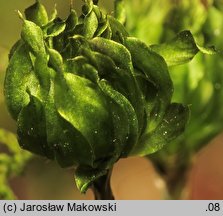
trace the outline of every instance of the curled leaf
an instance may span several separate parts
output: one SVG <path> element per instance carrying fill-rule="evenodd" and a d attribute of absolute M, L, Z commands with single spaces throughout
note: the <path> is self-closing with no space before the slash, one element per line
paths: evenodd
<path fill-rule="evenodd" d="M 150 85 L 149 92 L 146 93 L 146 97 L 147 109 L 148 113 L 151 112 L 154 114 L 150 117 L 148 126 L 152 131 L 162 119 L 166 109 L 170 102 L 172 95 L 173 89 L 173 85 L 165 62 L 162 57 L 158 55 L 154 52 L 149 49 L 144 43 L 139 40 L 135 38 L 128 38 L 124 41 L 126 46 L 130 51 L 134 68 L 136 68 L 144 80 L 148 80 L 148 82 L 145 82 L 144 85 Z"/>
<path fill-rule="evenodd" d="M 190 31 L 181 31 L 175 38 L 170 41 L 163 44 L 150 46 L 151 49 L 163 57 L 169 66 L 177 65 L 186 63 L 193 59 L 194 56 L 200 51 L 207 54 L 215 54 L 216 52 L 214 48 L 213 47 L 209 48 L 205 48 L 197 45 Z"/>

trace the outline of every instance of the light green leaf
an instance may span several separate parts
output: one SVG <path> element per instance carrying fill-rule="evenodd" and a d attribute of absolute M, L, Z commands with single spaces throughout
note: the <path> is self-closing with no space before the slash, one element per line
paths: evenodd
<path fill-rule="evenodd" d="M 54 49 L 52 49 L 48 48 L 48 50 L 50 57 L 49 62 L 51 66 L 52 64 L 52 68 L 53 67 L 55 71 L 62 72 L 63 70 L 63 59 L 59 52 Z"/>
<path fill-rule="evenodd" d="M 84 0 L 85 3 L 82 7 L 82 13 L 86 16 L 90 14 L 92 12 L 94 4 L 92 0 Z"/>
<path fill-rule="evenodd" d="M 109 25 L 108 21 L 107 20 L 106 18 L 105 21 L 99 23 L 98 26 L 98 27 L 94 35 L 96 37 L 98 37 L 102 35 L 107 29 Z"/>
<path fill-rule="evenodd" d="M 27 43 L 34 53 L 36 55 L 44 55 L 45 53 L 45 48 L 43 36 L 43 33 L 40 27 L 33 22 L 27 20 L 23 20 L 23 25 L 22 29 L 21 36 L 25 43 Z"/>
<path fill-rule="evenodd" d="M 4 85 L 4 92 L 8 108 L 13 118 L 16 120 L 22 108 L 28 104 L 29 102 L 29 96 L 26 91 L 28 87 L 32 93 L 36 92 L 37 91 L 38 81 L 35 76 L 33 72 L 33 68 L 29 53 L 26 49 L 26 47 L 22 42 L 16 49 L 10 60 L 10 62 L 7 69 L 6 74 Z"/>
<path fill-rule="evenodd" d="M 109 22 L 108 25 L 104 32 L 101 34 L 101 37 L 108 39 L 111 39 L 112 35 L 112 31 Z"/>
<path fill-rule="evenodd" d="M 194 56 L 200 51 L 207 54 L 215 54 L 216 52 L 213 47 L 209 48 L 205 48 L 197 45 L 190 31 L 181 31 L 175 38 L 170 41 L 163 44 L 150 46 L 151 49 L 163 57 L 169 66 L 177 65 L 186 63 L 193 59 Z"/>
<path fill-rule="evenodd" d="M 5 144 L 8 148 L 10 151 L 11 152 L 15 154 L 19 152 L 20 152 L 21 149 L 20 149 L 18 144 L 16 135 L 13 133 L 5 130 L 1 128 L 0 129 L 0 143 Z"/>
<path fill-rule="evenodd" d="M 9 57 L 9 62 L 11 59 L 11 58 L 18 48 L 23 44 L 25 43 L 20 39 L 21 40 L 19 40 L 14 44 L 10 50 L 8 57 Z"/>
<path fill-rule="evenodd" d="M 83 35 L 88 39 L 94 38 L 93 37 L 98 27 L 98 19 L 95 13 L 93 12 L 95 11 L 92 11 L 85 17 L 84 22 L 83 31 Z"/>
<path fill-rule="evenodd" d="M 114 142 L 117 142 L 116 153 L 118 155 L 114 155 L 114 158 L 116 158 L 116 160 L 121 156 L 127 156 L 129 152 L 136 143 L 138 138 L 138 122 L 136 114 L 134 109 L 129 101 L 121 94 L 117 91 L 114 90 L 106 81 L 102 80 L 99 83 L 99 84 L 104 93 L 111 99 L 110 103 L 110 107 L 112 111 L 112 116 L 114 128 Z M 114 160 L 113 163 L 115 162 Z"/>
<path fill-rule="evenodd" d="M 66 27 L 66 23 L 62 22 L 54 21 L 54 23 L 52 23 L 52 25 L 47 28 L 47 37 L 55 37 L 59 35 L 63 32 L 64 32 L 64 31 Z"/>
<path fill-rule="evenodd" d="M 54 77 L 55 75 L 55 71 L 51 68 L 48 65 L 48 56 L 37 56 L 34 63 L 34 70 L 35 74 L 39 81 L 39 83 L 43 88 L 45 91 L 49 91 L 50 87 L 50 79 Z"/>
<path fill-rule="evenodd" d="M 107 101 L 103 93 L 98 86 L 89 80 L 70 73 L 65 73 L 63 78 L 58 76 L 56 80 L 55 91 L 55 103 L 58 113 L 67 121 L 77 130 L 84 136 L 91 146 L 91 151 L 93 151 L 97 160 L 103 160 L 108 157 L 113 155 L 112 154 L 114 147 L 112 143 L 112 130 L 111 132 L 112 124 L 111 119 L 109 111 L 109 106 Z"/>
<path fill-rule="evenodd" d="M 50 17 L 49 20 L 48 24 L 52 23 L 56 18 L 58 14 L 56 7 L 56 4 L 54 4 L 54 7 Z"/>
<path fill-rule="evenodd" d="M 125 4 L 124 0 L 115 0 L 115 4 L 114 17 L 122 24 L 124 24 L 126 21 L 126 17 Z"/>
<path fill-rule="evenodd" d="M 136 146 L 131 153 L 133 155 L 144 156 L 155 152 L 159 150 L 169 143 L 184 132 L 186 124 L 187 124 L 189 117 L 189 109 L 188 107 L 181 104 L 173 103 L 169 105 L 161 123 L 160 123 L 154 131 L 143 134 L 141 138 Z"/>
<path fill-rule="evenodd" d="M 77 130 L 57 112 L 55 104 L 55 87 L 53 82 L 51 82 L 51 87 L 47 98 L 45 102 L 46 129 L 47 137 L 47 141 L 49 149 L 48 155 L 53 158 L 59 163 L 61 167 L 75 166 L 79 164 L 85 164 L 83 165 L 93 166 L 94 158 L 94 153 L 90 145 L 81 133 Z"/>
<path fill-rule="evenodd" d="M 127 154 L 128 150 L 133 146 L 136 141 L 138 136 L 138 132 L 141 131 L 143 123 L 140 120 L 141 114 L 143 113 L 142 98 L 140 97 L 141 93 L 138 90 L 134 80 L 130 73 L 125 73 L 125 71 L 121 69 L 116 67 L 114 62 L 111 58 L 107 56 L 97 52 L 93 52 L 92 55 L 94 55 L 100 78 L 104 78 L 99 83 L 99 85 L 102 89 L 114 102 L 112 102 L 118 105 L 118 107 L 114 107 L 113 111 L 117 109 L 118 113 L 114 114 L 113 120 L 120 123 L 113 123 L 116 125 L 114 130 L 121 136 L 121 131 L 124 131 L 127 126 L 128 134 L 123 135 L 124 140 L 120 138 L 123 143 L 122 145 L 126 143 L 125 150 L 122 150 L 122 155 Z M 114 119 L 118 117 L 118 121 Z M 119 79 L 119 82 L 115 81 Z M 134 88 L 134 93 L 136 94 L 132 93 Z M 137 114 L 138 114 L 139 118 L 137 118 Z M 131 105 L 134 104 L 135 106 Z M 135 112 L 138 111 L 139 113 Z"/>
<path fill-rule="evenodd" d="M 99 37 L 96 37 L 90 41 L 93 51 L 94 50 L 110 57 L 114 61 L 117 66 L 122 68 L 128 70 L 132 69 L 131 58 L 129 51 L 121 44 L 114 41 Z"/>

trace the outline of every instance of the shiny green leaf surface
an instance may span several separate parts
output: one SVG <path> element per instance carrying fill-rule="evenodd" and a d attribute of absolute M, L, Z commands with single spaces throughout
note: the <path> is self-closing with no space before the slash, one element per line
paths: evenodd
<path fill-rule="evenodd" d="M 146 101 L 148 109 L 148 111 L 153 113 L 153 116 L 149 120 L 150 122 L 148 126 L 150 130 L 154 129 L 157 125 L 162 119 L 166 109 L 170 102 L 172 96 L 173 88 L 172 82 L 165 62 L 162 57 L 158 55 L 152 51 L 142 42 L 135 38 L 127 38 L 125 42 L 126 47 L 129 49 L 132 56 L 132 60 L 134 67 L 139 71 L 141 76 L 148 80 L 151 85 L 152 83 L 152 90 L 150 94 L 148 91 L 148 95 L 151 94 L 150 97 L 146 97 Z M 146 82 L 147 86 L 149 84 Z"/>
<path fill-rule="evenodd" d="M 21 31 L 21 36 L 25 43 L 31 47 L 32 51 L 36 54 L 41 55 L 45 54 L 45 47 L 43 37 L 43 33 L 40 27 L 38 26 L 34 23 L 30 21 L 26 20 L 24 20 L 23 24 L 22 33 Z"/>
<path fill-rule="evenodd" d="M 113 147 L 111 143 L 112 139 L 110 130 L 103 130 L 103 128 L 111 128 L 110 116 L 107 108 L 108 104 L 99 88 L 93 83 L 86 79 L 69 73 L 65 74 L 64 80 L 58 80 L 56 83 L 55 93 L 56 105 L 58 111 L 61 116 L 69 122 L 79 131 L 83 134 L 91 145 L 93 151 L 97 158 L 104 158 L 103 152 L 107 152 L 112 151 Z M 75 115 L 73 114 L 73 110 L 75 110 Z M 84 88 L 84 92 L 80 90 Z M 66 91 L 66 97 L 64 94 Z"/>
<path fill-rule="evenodd" d="M 154 131 L 150 132 L 144 134 L 139 141 L 139 144 L 133 149 L 132 153 L 133 155 L 137 155 L 144 156 L 155 152 L 159 149 L 160 149 L 164 146 L 169 143 L 182 133 L 185 129 L 185 125 L 187 124 L 189 117 L 189 108 L 180 104 L 173 103 L 169 105 L 162 121 L 157 127 Z"/>
<path fill-rule="evenodd" d="M 173 50 L 178 55 L 185 55 L 184 50 L 180 50 L 185 41 L 178 40 L 176 44 L 166 45 L 161 45 L 160 51 L 151 48 L 137 38 L 130 37 L 124 25 L 125 20 L 123 8 L 123 1 L 116 1 L 115 17 L 106 14 L 101 10 L 96 1 L 87 0 L 82 8 L 82 14 L 78 17 L 76 12 L 72 8 L 67 18 L 63 19 L 59 18 L 55 9 L 52 16 L 49 20 L 44 8 L 38 1 L 26 10 L 26 21 L 20 13 L 23 24 L 21 38 L 13 47 L 10 54 L 10 60 L 5 79 L 5 93 L 7 104 L 11 114 L 17 122 L 18 129 L 17 133 L 20 146 L 29 151 L 56 161 L 62 167 L 75 167 L 76 171 L 75 177 L 76 183 L 81 192 L 85 192 L 90 185 L 101 176 L 106 174 L 120 158 L 132 155 L 145 155 L 153 153 L 159 150 L 182 133 L 188 119 L 188 107 L 181 104 L 171 103 L 173 91 L 173 86 L 167 65 L 172 60 L 164 53 Z"/>
<path fill-rule="evenodd" d="M 200 51 L 207 54 L 214 54 L 217 52 L 212 48 L 206 48 L 198 46 L 195 41 L 190 31 L 184 31 L 182 32 L 181 32 L 174 38 L 169 42 L 159 45 L 154 45 L 150 46 L 153 51 L 159 54 L 164 58 L 168 65 L 169 66 L 177 65 L 186 63 L 193 59 L 196 54 Z"/>
<path fill-rule="evenodd" d="M 84 22 L 83 30 L 84 28 L 83 35 L 88 39 L 93 38 L 94 35 L 98 27 L 98 20 L 96 14 L 95 15 L 94 11 L 92 11 L 85 17 Z"/>
<path fill-rule="evenodd" d="M 11 58 L 7 71 L 5 81 L 5 87 L 4 91 L 7 105 L 8 105 L 9 110 L 14 119 L 18 119 L 17 118 L 21 110 L 24 106 L 28 104 L 29 100 L 29 97 L 26 91 L 28 87 L 29 88 L 33 88 L 35 91 L 37 84 L 38 86 L 38 82 L 32 72 L 32 63 L 31 61 L 25 45 L 23 44 L 18 46 Z"/>
<path fill-rule="evenodd" d="M 56 23 L 54 24 L 47 29 L 47 37 L 54 37 L 59 35 L 63 32 L 66 27 L 66 24 L 64 23 Z"/>
<path fill-rule="evenodd" d="M 46 25 L 48 22 L 48 17 L 45 7 L 37 0 L 35 4 L 26 9 L 25 12 L 26 19 L 33 22 L 39 26 L 41 27 L 42 26 Z"/>
<path fill-rule="evenodd" d="M 91 184 L 100 177 L 106 174 L 107 171 L 105 170 L 93 170 L 86 167 L 80 167 L 76 170 L 75 175 L 75 181 L 78 188 L 82 193 L 85 193 Z"/>
<path fill-rule="evenodd" d="M 47 141 L 45 122 L 46 122 L 45 117 L 45 115 L 42 103 L 36 98 L 32 96 L 30 96 L 30 101 L 28 105 L 22 109 L 18 117 L 17 124 L 18 124 L 18 128 L 17 133 L 19 138 L 18 139 L 19 142 L 21 147 L 25 149 L 41 155 L 45 156 L 46 153 Z M 41 145 L 38 144 L 41 143 Z"/>

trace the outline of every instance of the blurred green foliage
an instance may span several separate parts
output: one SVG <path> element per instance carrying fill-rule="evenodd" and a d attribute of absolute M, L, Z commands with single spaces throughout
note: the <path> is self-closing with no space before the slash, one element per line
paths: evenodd
<path fill-rule="evenodd" d="M 3 129 L 0 128 L 0 199 L 12 199 L 16 198 L 10 187 L 8 184 L 8 179 L 9 179 L 18 175 L 23 171 L 24 167 L 27 163 L 31 156 L 31 154 L 21 149 L 18 144 L 16 137 L 13 133 L 8 132 Z"/>
<path fill-rule="evenodd" d="M 222 131 L 223 127 L 223 54 L 223 41 L 221 36 L 223 33 L 223 1 L 219 0 L 159 0 L 155 1 L 151 0 L 125 0 L 127 17 L 126 24 L 127 29 L 135 36 L 139 38 L 148 44 L 161 43 L 165 43 L 172 40 L 178 32 L 186 29 L 190 30 L 195 37 L 197 44 L 207 46 L 214 45 L 218 51 L 218 55 L 208 55 L 198 54 L 190 63 L 177 67 L 173 66 L 169 67 L 171 78 L 173 79 L 174 89 L 173 101 L 180 101 L 190 106 L 191 112 L 191 116 L 188 124 L 185 133 L 175 141 L 171 143 L 159 152 L 151 156 L 151 158 L 170 183 L 172 188 L 176 187 L 176 182 L 183 178 L 196 152 L 204 146 L 216 135 Z"/>

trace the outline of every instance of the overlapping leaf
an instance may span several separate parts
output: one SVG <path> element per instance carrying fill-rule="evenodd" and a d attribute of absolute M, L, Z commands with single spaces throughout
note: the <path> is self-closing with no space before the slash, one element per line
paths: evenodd
<path fill-rule="evenodd" d="M 26 19 L 20 14 L 23 24 L 20 42 L 15 45 L 11 52 L 9 65 L 5 81 L 5 92 L 8 106 L 13 116 L 17 121 L 19 142 L 22 147 L 32 152 L 55 160 L 63 167 L 73 166 L 77 168 L 75 177 L 78 188 L 83 192 L 98 178 L 106 173 L 120 157 L 125 157 L 129 155 L 146 155 L 156 151 L 182 133 L 188 119 L 188 107 L 181 104 L 171 103 L 173 88 L 165 59 L 169 65 L 172 60 L 165 52 L 173 50 L 175 55 L 184 56 L 184 50 L 180 50 L 181 39 L 178 47 L 176 44 L 164 45 L 152 49 L 136 38 L 129 37 L 128 33 L 123 25 L 124 19 L 121 7 L 121 1 L 116 4 L 118 10 L 116 15 L 121 22 L 111 16 L 104 14 L 96 4 L 97 1 L 85 1 L 81 17 L 77 17 L 76 12 L 72 9 L 67 19 L 63 20 L 57 17 L 56 9 L 50 19 L 39 1 L 25 11 Z"/>

